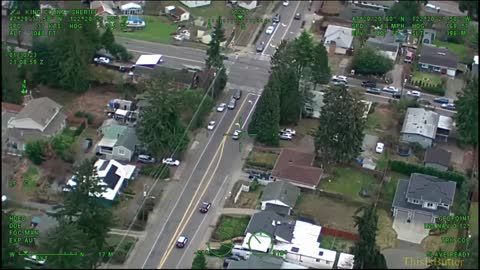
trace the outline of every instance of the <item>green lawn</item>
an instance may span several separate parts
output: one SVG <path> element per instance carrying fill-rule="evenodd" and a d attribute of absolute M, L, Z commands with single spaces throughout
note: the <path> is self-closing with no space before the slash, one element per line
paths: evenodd
<path fill-rule="evenodd" d="M 388 165 L 388 161 L 389 159 L 388 154 L 385 150 L 381 155 L 378 161 L 377 162 L 376 166 L 376 170 L 383 171 Z"/>
<path fill-rule="evenodd" d="M 350 247 L 353 247 L 355 243 L 353 241 L 328 235 L 323 235 L 321 239 L 320 246 L 325 249 L 334 250 L 340 252 L 350 253 Z"/>
<path fill-rule="evenodd" d="M 478 206 L 478 202 L 472 202 L 470 208 L 470 232 L 472 235 L 473 236 L 478 236 L 478 214 L 479 216 L 478 210 L 479 212 Z"/>
<path fill-rule="evenodd" d="M 111 257 L 112 262 L 116 263 L 121 264 L 125 262 L 127 258 L 128 252 L 133 249 L 137 240 L 133 237 L 128 236 L 124 238 L 122 243 L 121 241 L 123 237 L 122 235 L 111 234 L 107 237 L 106 242 L 110 248 L 102 253 L 104 262 L 108 261 Z M 113 252 L 115 249 L 120 243 L 121 245 L 114 254 Z"/>
<path fill-rule="evenodd" d="M 23 183 L 22 184 L 22 190 L 26 193 L 30 193 L 34 191 L 40 177 L 38 169 L 35 167 L 30 167 L 23 176 L 22 179 Z"/>
<path fill-rule="evenodd" d="M 262 167 L 268 169 L 273 169 L 274 166 L 279 155 L 278 153 L 260 152 L 255 151 L 251 151 L 246 161 L 247 165 L 250 165 L 258 167 Z"/>
<path fill-rule="evenodd" d="M 447 42 L 443 42 L 438 40 L 434 40 L 433 43 L 433 44 L 438 46 L 439 47 L 444 47 L 448 48 L 451 52 L 455 53 L 459 58 L 460 60 L 466 53 L 466 48 L 463 44 L 459 44 Z"/>
<path fill-rule="evenodd" d="M 320 188 L 329 191 L 342 194 L 350 198 L 363 201 L 367 200 L 364 198 L 359 196 L 359 193 L 362 187 L 366 187 L 369 191 L 373 191 L 375 186 L 378 185 L 378 182 L 372 175 L 366 174 L 348 167 L 339 167 L 333 169 L 332 178 L 322 180 L 320 184 Z"/>
<path fill-rule="evenodd" d="M 426 73 L 422 72 L 416 72 L 413 74 L 412 81 L 415 85 L 419 85 L 422 86 L 421 82 L 423 82 L 423 84 L 427 84 L 433 86 L 441 85 L 442 83 L 441 77 L 435 74 Z"/>
<path fill-rule="evenodd" d="M 410 178 L 406 175 L 394 172 L 390 172 L 391 180 L 388 182 L 383 183 L 382 188 L 381 195 L 382 199 L 386 202 L 393 202 L 398 182 L 401 179 L 406 179 Z"/>
<path fill-rule="evenodd" d="M 379 133 L 377 129 L 381 129 L 381 125 L 383 120 L 383 118 L 382 114 L 376 111 L 372 112 L 374 113 L 369 114 L 366 121 L 366 125 L 365 129 L 366 133 L 374 135 L 376 135 Z"/>
<path fill-rule="evenodd" d="M 250 220 L 251 216 L 228 216 L 222 215 L 220 221 L 213 234 L 212 237 L 214 240 L 223 241 L 232 239 L 232 238 L 240 236 L 244 234 Z"/>
<path fill-rule="evenodd" d="M 120 30 L 115 31 L 115 35 L 122 37 L 147 41 L 154 42 L 167 43 L 171 43 L 173 40 L 170 34 L 176 32 L 177 28 L 176 24 L 175 24 L 170 21 L 165 17 L 155 16 L 142 16 L 146 23 L 146 27 L 144 29 L 131 32 L 124 32 Z"/>

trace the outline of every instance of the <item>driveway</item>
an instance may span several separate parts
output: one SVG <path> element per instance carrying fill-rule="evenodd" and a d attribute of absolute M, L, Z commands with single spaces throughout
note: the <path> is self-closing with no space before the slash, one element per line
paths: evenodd
<path fill-rule="evenodd" d="M 457 92 L 461 92 L 465 85 L 465 81 L 463 79 L 456 77 L 458 78 L 454 78 L 448 77 L 446 82 L 446 86 L 445 97 L 455 100 L 457 99 Z"/>
<path fill-rule="evenodd" d="M 397 216 L 395 218 L 393 224 L 393 228 L 397 233 L 397 239 L 417 244 L 420 244 L 423 239 L 428 235 L 428 230 L 424 229 L 424 223 L 430 223 L 430 217 L 417 213 L 415 213 L 415 218 L 409 222 L 407 222 L 408 215 L 406 211 L 398 210 Z"/>
<path fill-rule="evenodd" d="M 385 257 L 388 269 L 425 269 L 427 266 L 421 263 L 417 263 L 417 259 L 424 261 L 425 257 L 425 252 L 421 249 L 420 245 L 410 243 L 403 241 L 397 241 L 397 248 L 387 249 L 383 250 L 382 253 Z"/>
<path fill-rule="evenodd" d="M 378 136 L 371 135 L 367 134 L 365 134 L 362 144 L 362 148 L 363 152 L 362 151 L 361 156 L 364 158 L 363 163 L 363 167 L 365 168 L 374 169 L 376 166 L 375 150 L 376 144 L 378 141 Z"/>

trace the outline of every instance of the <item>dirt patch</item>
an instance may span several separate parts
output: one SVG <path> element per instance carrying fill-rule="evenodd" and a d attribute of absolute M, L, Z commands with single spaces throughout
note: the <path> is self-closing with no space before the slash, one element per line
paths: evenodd
<path fill-rule="evenodd" d="M 247 181 L 241 180 L 237 181 L 232 189 L 232 196 L 226 200 L 224 204 L 224 208 L 237 208 L 256 209 L 259 202 L 259 199 L 263 191 L 264 186 L 258 184 L 257 190 L 248 192 L 242 192 L 239 197 L 236 204 L 233 201 L 239 190 L 242 184 L 247 185 L 251 183 Z"/>
<path fill-rule="evenodd" d="M 320 10 L 322 14 L 327 15 L 338 15 L 340 12 L 344 7 L 340 1 L 324 1 L 322 6 Z"/>

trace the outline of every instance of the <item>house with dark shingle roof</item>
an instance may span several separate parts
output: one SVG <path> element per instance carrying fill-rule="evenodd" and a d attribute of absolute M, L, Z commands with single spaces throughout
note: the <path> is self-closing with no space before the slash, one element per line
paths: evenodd
<path fill-rule="evenodd" d="M 446 216 L 450 215 L 450 207 L 453 203 L 455 193 L 456 183 L 452 181 L 447 181 L 433 176 L 417 173 L 412 173 L 409 180 L 400 180 L 398 183 L 392 206 L 393 216 L 404 219 L 406 223 L 414 222 L 435 223 L 435 219 L 439 216 Z"/>
<path fill-rule="evenodd" d="M 63 111 L 63 107 L 49 98 L 45 97 L 30 100 L 15 116 L 10 118 L 7 125 L 7 153 L 9 147 L 14 152 L 25 150 L 25 146 L 28 141 L 36 140 L 53 136 L 61 132 L 66 124 L 66 116 Z"/>
<path fill-rule="evenodd" d="M 459 60 L 457 55 L 445 48 L 438 47 L 433 45 L 423 44 L 421 52 L 418 63 L 421 70 L 431 72 L 435 72 L 443 74 L 447 74 L 449 76 L 455 77 L 458 65 Z"/>
<path fill-rule="evenodd" d="M 438 170 L 443 171 L 447 171 L 451 163 L 452 154 L 451 152 L 441 148 L 436 147 L 434 148 L 430 148 L 426 150 L 424 160 L 424 165 L 427 167 L 432 167 Z"/>
<path fill-rule="evenodd" d="M 395 61 L 397 57 L 400 45 L 400 43 L 396 41 L 396 38 L 391 31 L 387 31 L 387 33 L 383 36 L 371 37 L 366 40 L 366 45 L 376 49 L 378 52 L 392 60 Z"/>
<path fill-rule="evenodd" d="M 283 215 L 290 215 L 292 209 L 293 209 L 300 194 L 300 189 L 297 187 L 284 181 L 275 181 L 267 185 L 263 191 L 261 199 L 261 210 L 267 210 L 274 211 L 278 214 Z"/>
<path fill-rule="evenodd" d="M 323 174 L 322 168 L 312 167 L 315 156 L 314 154 L 306 153 L 288 149 L 283 149 L 272 171 L 272 176 L 280 180 L 288 182 L 301 188 L 305 188 L 315 190 Z"/>
<path fill-rule="evenodd" d="M 277 256 L 269 255 L 266 254 L 265 256 L 255 256 L 257 255 L 250 256 L 245 260 L 235 261 L 229 262 L 227 269 L 280 269 L 284 262 L 282 258 Z"/>

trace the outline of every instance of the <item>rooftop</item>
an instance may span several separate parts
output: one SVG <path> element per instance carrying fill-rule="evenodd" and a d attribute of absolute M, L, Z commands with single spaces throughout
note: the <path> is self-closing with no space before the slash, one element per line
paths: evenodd
<path fill-rule="evenodd" d="M 345 48 L 349 48 L 352 46 L 353 38 L 353 34 L 352 36 L 353 29 L 351 28 L 335 25 L 329 25 L 324 35 L 325 44 L 327 45 L 331 42 L 335 42 L 337 47 Z"/>
<path fill-rule="evenodd" d="M 431 45 L 423 44 L 420 57 L 418 62 L 430 65 L 449 68 L 453 69 L 457 69 L 458 63 L 458 56 L 453 53 L 446 48 L 442 48 Z"/>
<path fill-rule="evenodd" d="M 29 118 L 35 122 L 39 125 L 44 128 L 60 110 L 63 107 L 54 101 L 47 97 L 33 99 L 27 103 L 21 111 L 16 115 L 15 119 L 19 120 L 22 119 Z"/>
<path fill-rule="evenodd" d="M 300 193 L 300 189 L 297 187 L 292 185 L 287 182 L 281 181 L 276 181 L 268 184 L 265 188 L 262 195 L 261 201 L 265 201 L 276 200 L 280 201 L 284 203 L 292 208 L 294 207 Z"/>
<path fill-rule="evenodd" d="M 337 264 L 337 268 L 340 269 L 353 269 L 354 261 L 354 255 L 345 253 L 340 253 L 339 258 Z"/>
<path fill-rule="evenodd" d="M 401 133 L 410 134 L 415 134 L 424 136 L 428 138 L 435 139 L 436 135 L 437 126 L 439 121 L 439 117 L 438 113 L 420 108 L 408 108 L 404 121 Z"/>
<path fill-rule="evenodd" d="M 320 181 L 320 179 L 323 173 L 323 170 L 312 166 L 315 156 L 314 154 L 306 153 L 284 148 L 282 151 L 278 159 L 272 172 L 272 176 L 289 181 L 293 184 L 297 184 L 311 186 L 316 186 Z"/>
<path fill-rule="evenodd" d="M 454 195 L 455 193 L 456 183 L 452 181 L 447 181 L 434 176 L 427 175 L 418 173 L 411 174 L 406 196 L 408 198 L 430 201 L 431 202 L 445 203 L 451 205 L 453 202 Z"/>
<path fill-rule="evenodd" d="M 441 165 L 446 167 L 450 166 L 452 154 L 450 151 L 445 150 L 441 148 L 436 147 L 434 148 L 428 148 L 425 153 L 425 156 L 424 161 L 427 163 L 433 163 Z"/>

